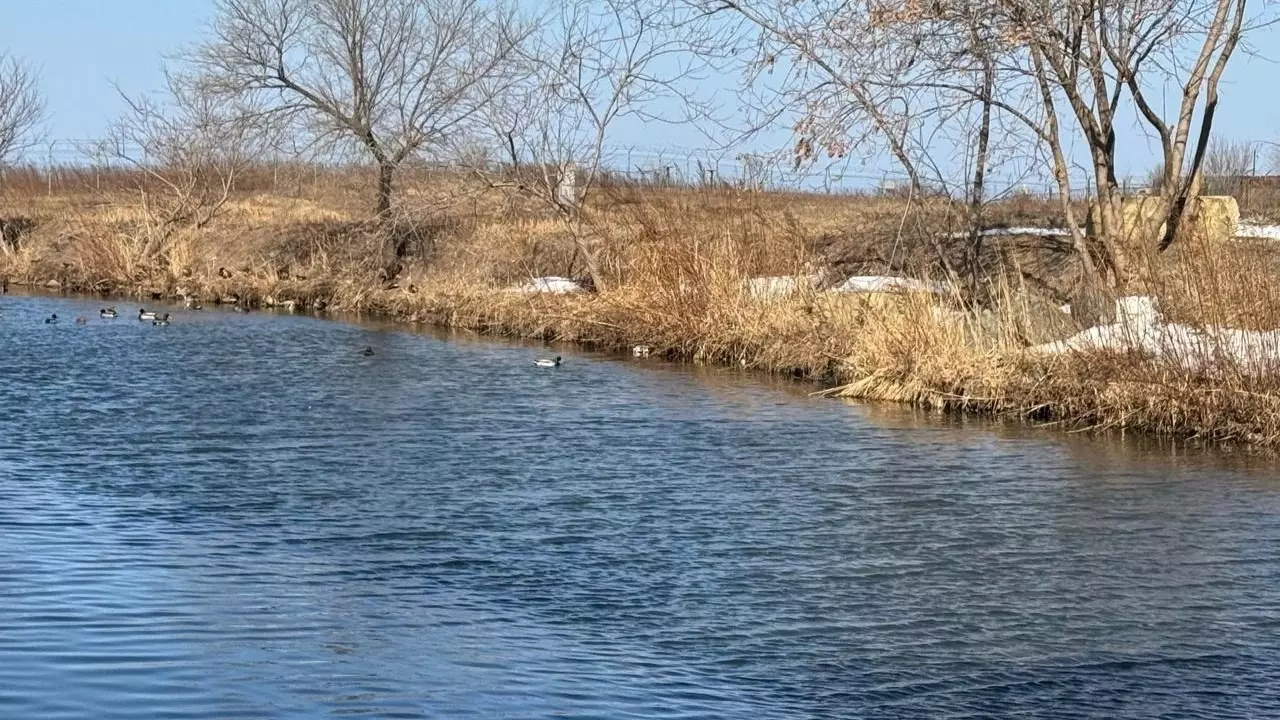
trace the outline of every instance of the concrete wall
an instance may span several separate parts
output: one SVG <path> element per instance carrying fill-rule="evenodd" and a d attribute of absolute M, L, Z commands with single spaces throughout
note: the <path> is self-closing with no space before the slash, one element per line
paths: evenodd
<path fill-rule="evenodd" d="M 1212 244 L 1226 243 L 1234 237 L 1239 223 L 1239 208 L 1235 198 L 1228 196 L 1201 196 L 1190 200 L 1180 228 L 1181 233 L 1175 242 L 1205 243 Z M 1136 239 L 1140 237 L 1142 227 L 1152 222 L 1158 210 L 1159 198 L 1148 196 L 1123 198 L 1121 210 L 1122 230 L 1126 239 Z M 1162 224 L 1156 240 L 1163 236 L 1164 229 Z"/>

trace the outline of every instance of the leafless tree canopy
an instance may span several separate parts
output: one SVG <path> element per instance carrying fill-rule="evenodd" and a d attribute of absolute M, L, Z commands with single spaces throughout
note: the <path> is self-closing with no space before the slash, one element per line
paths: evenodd
<path fill-rule="evenodd" d="M 38 128 L 44 116 L 44 103 L 38 87 L 38 79 L 35 73 L 18 59 L 0 52 L 0 166 L 10 161 L 17 155 L 35 143 Z"/>
<path fill-rule="evenodd" d="M 120 93 L 129 109 L 111 125 L 105 138 L 95 147 L 95 155 L 132 165 L 142 171 L 148 180 L 139 188 L 143 203 L 161 240 L 176 229 L 191 225 L 202 227 L 213 221 L 229 199 L 237 178 L 252 164 L 268 155 L 277 144 L 277 130 L 260 108 L 214 93 L 202 77 L 167 71 L 165 91 L 159 99 L 149 96 L 131 97 Z"/>
<path fill-rule="evenodd" d="M 551 4 L 551 11 L 540 18 L 538 30 L 518 47 L 518 79 L 495 95 L 484 116 L 506 163 L 506 174 L 495 177 L 485 165 L 475 166 L 491 184 L 540 200 L 564 220 L 596 286 L 604 287 L 589 226 L 584 225 L 580 209 L 593 192 L 602 169 L 602 158 L 606 140 L 619 121 L 636 118 L 660 127 L 663 122 L 681 119 L 692 106 L 686 85 L 698 79 L 697 24 L 699 16 L 674 0 L 657 0 L 641 3 L 630 0 L 572 0 Z M 659 101 L 670 101 L 665 110 L 681 113 L 679 119 L 660 115 Z"/>
<path fill-rule="evenodd" d="M 1188 198 L 1196 194 L 1218 99 L 1218 82 L 1249 26 L 1266 20 L 1247 14 L 1246 0 L 824 0 L 800 3 L 789 0 L 690 0 L 707 11 L 736 19 L 746 30 L 739 42 L 760 49 L 747 68 L 784 101 L 783 109 L 798 116 L 799 154 L 807 155 L 823 149 L 834 155 L 874 145 L 886 148 L 918 186 L 931 173 L 941 177 L 963 166 L 938 160 L 937 138 L 979 109 L 979 129 L 993 122 L 1016 127 L 1033 142 L 1035 158 L 1046 158 L 1056 180 L 1086 274 L 1096 275 L 1081 227 L 1068 202 L 1078 173 L 1071 147 L 1085 147 L 1088 180 L 1095 197 L 1091 207 L 1105 271 L 1113 284 L 1123 285 L 1141 274 L 1130 244 L 1121 238 L 1116 160 L 1117 126 L 1126 111 L 1137 115 L 1159 141 L 1167 174 L 1159 198 L 1164 206 L 1150 230 L 1167 227 L 1164 237 L 1145 241 L 1165 248 L 1173 239 Z M 976 187 L 990 152 L 979 150 L 969 166 Z M 1159 92 L 1175 99 L 1169 113 L 1150 96 Z M 764 75 L 783 67 L 784 77 Z"/>
<path fill-rule="evenodd" d="M 380 168 L 376 210 L 384 215 L 391 207 L 394 170 L 410 155 L 445 143 L 466 129 L 500 82 L 514 47 L 528 31 L 512 9 L 476 0 L 216 0 L 213 37 L 192 52 L 193 66 L 225 95 L 251 98 L 306 128 L 320 146 L 333 147 L 335 143 L 355 144 L 367 152 Z"/>

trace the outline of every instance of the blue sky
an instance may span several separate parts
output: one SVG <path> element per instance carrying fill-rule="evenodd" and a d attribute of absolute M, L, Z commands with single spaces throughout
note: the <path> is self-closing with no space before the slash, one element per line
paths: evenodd
<path fill-rule="evenodd" d="M 29 61 L 39 70 L 50 113 L 47 135 L 53 139 L 85 139 L 100 136 L 108 123 L 123 110 L 113 82 L 131 94 L 156 89 L 161 83 L 161 65 L 165 56 L 200 38 L 211 13 L 211 0 L 0 0 L 0 12 L 6 32 L 0 38 L 0 47 Z M 1276 83 L 1280 65 L 1268 58 L 1240 55 L 1234 60 L 1223 88 L 1217 127 L 1219 136 L 1239 139 L 1280 141 L 1280 83 Z M 675 155 L 702 142 L 698 133 L 668 126 L 647 127 L 632 125 L 618 127 L 612 145 L 650 149 L 668 147 Z M 1129 138 L 1120 138 L 1125 151 L 1122 172 L 1136 174 L 1151 163 L 1148 146 L 1135 127 L 1128 127 Z M 1257 50 L 1280 59 L 1280 29 L 1272 28 L 1252 39 Z M 773 137 L 785 143 L 785 133 Z"/>

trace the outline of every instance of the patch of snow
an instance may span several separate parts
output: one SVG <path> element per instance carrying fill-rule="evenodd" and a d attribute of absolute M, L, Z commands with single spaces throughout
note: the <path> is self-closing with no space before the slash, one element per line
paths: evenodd
<path fill-rule="evenodd" d="M 530 282 L 508 288 L 506 292 L 511 292 L 531 294 L 539 293 L 564 294 L 580 292 L 583 288 L 571 279 L 556 276 L 536 277 Z"/>
<path fill-rule="evenodd" d="M 946 294 L 949 290 L 949 286 L 944 283 L 931 282 L 914 278 L 891 276 L 854 276 L 847 279 L 841 284 L 831 290 L 831 292 L 846 293 L 912 292 L 917 292 L 937 294 Z"/>
<path fill-rule="evenodd" d="M 1045 237 L 1061 237 L 1070 236 L 1070 230 L 1062 228 L 1051 228 L 1028 227 L 992 228 L 979 231 L 979 236 L 988 237 L 1027 235 Z M 966 231 L 949 233 L 946 237 L 955 239 L 968 237 L 970 233 Z"/>
<path fill-rule="evenodd" d="M 821 275 L 803 275 L 801 276 L 779 276 L 750 278 L 744 281 L 744 289 L 746 293 L 755 298 L 774 298 L 792 295 L 804 289 L 811 289 L 821 282 Z"/>
<path fill-rule="evenodd" d="M 1116 322 L 1090 328 L 1066 339 L 1031 347 L 1030 352 L 1041 354 L 1060 354 L 1103 350 L 1143 352 L 1159 360 L 1194 370 L 1207 369 L 1221 362 L 1256 372 L 1280 371 L 1280 331 L 1257 332 L 1231 328 L 1211 327 L 1199 329 L 1184 325 L 1164 322 L 1150 297 L 1132 296 L 1118 299 L 1116 306 Z"/>
<path fill-rule="evenodd" d="M 1236 237 L 1244 238 L 1280 240 L 1280 225 L 1259 225 L 1243 222 L 1238 224 L 1237 228 Z"/>

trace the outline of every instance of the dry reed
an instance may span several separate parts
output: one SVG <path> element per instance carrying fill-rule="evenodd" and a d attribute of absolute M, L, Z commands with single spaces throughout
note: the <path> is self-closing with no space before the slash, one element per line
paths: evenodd
<path fill-rule="evenodd" d="M 22 237 L 0 248 L 0 274 L 12 282 L 118 294 L 147 293 L 356 311 L 495 334 L 619 349 L 642 343 L 668 359 L 738 366 L 822 381 L 833 396 L 906 402 L 941 410 L 1004 414 L 1074 427 L 1138 429 L 1187 438 L 1280 448 L 1280 394 L 1275 377 L 1227 367 L 1193 371 L 1129 354 L 1099 353 L 1048 358 L 1029 355 L 1025 347 L 1078 330 L 1054 310 L 1076 282 L 1069 252 L 1052 238 L 992 239 L 980 259 L 990 302 L 984 311 L 966 310 L 956 299 L 917 295 L 847 295 L 805 286 L 786 296 L 758 298 L 743 290 L 751 277 L 892 271 L 939 277 L 963 259 L 962 247 L 939 245 L 938 236 L 956 229 L 957 211 L 936 200 L 910 204 L 899 198 L 762 193 L 724 188 L 639 187 L 620 182 L 602 192 L 586 219 L 610 279 L 607 291 L 564 295 L 508 293 L 504 288 L 536 276 L 580 274 L 584 264 L 563 224 L 533 204 L 509 197 L 460 191 L 451 203 L 439 174 L 410 175 L 402 192 L 406 212 L 393 223 L 371 223 L 361 214 L 366 201 L 355 173 L 291 170 L 252 174 L 222 215 L 208 228 L 161 232 L 143 210 L 141 186 L 125 175 L 74 178 L 52 195 L 41 177 L 12 176 L 0 200 L 0 219 L 24 221 Z M 1185 243 L 1161 257 L 1151 288 L 1170 319 L 1198 326 L 1225 325 L 1267 330 L 1280 328 L 1280 296 L 1270 280 L 1280 268 L 1280 256 L 1264 245 Z M 1016 197 L 987 211 L 994 224 L 1053 224 L 1057 210 L 1044 200 Z"/>

